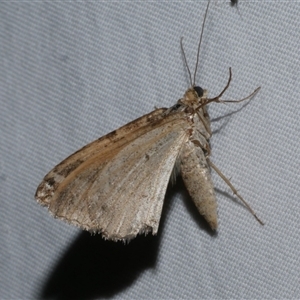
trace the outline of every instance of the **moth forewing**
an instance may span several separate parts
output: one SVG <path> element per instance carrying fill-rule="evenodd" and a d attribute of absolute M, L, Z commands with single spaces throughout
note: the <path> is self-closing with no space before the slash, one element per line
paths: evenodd
<path fill-rule="evenodd" d="M 132 122 L 84 147 L 66 159 L 52 170 L 44 179 L 38 188 L 36 194 L 37 201 L 48 207 L 51 213 L 56 217 L 87 230 L 94 232 L 101 232 L 105 238 L 113 240 L 128 240 L 140 233 L 147 232 L 157 233 L 165 192 L 175 163 L 184 144 L 188 140 L 191 127 L 191 122 L 182 111 L 172 111 L 166 114 L 166 109 L 159 109 Z"/>
<path fill-rule="evenodd" d="M 148 130 L 147 126 L 152 122 L 156 122 L 162 119 L 162 113 L 166 110 L 162 108 L 163 109 L 158 109 L 133 121 L 122 127 L 96 140 L 85 146 L 68 157 L 59 164 L 51 171 L 46 175 L 43 181 L 39 186 L 36 192 L 36 199 L 43 205 L 48 206 L 58 186 L 69 174 L 94 156 L 101 154 L 101 161 L 109 160 L 110 155 L 113 155 L 113 148 L 116 151 L 127 143 L 141 135 Z M 127 136 L 127 139 L 123 138 Z"/>

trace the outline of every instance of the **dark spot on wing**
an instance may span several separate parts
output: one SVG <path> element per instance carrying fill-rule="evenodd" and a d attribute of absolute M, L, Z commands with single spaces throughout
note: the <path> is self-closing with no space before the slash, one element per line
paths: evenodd
<path fill-rule="evenodd" d="M 49 186 L 53 187 L 54 186 L 56 182 L 54 178 L 52 177 L 48 179 L 47 178 L 46 182 Z"/>
<path fill-rule="evenodd" d="M 60 172 L 56 172 L 58 174 L 62 176 L 66 177 L 80 165 L 83 161 L 84 160 L 76 160 L 75 162 L 71 164 L 67 164 Z M 59 168 L 60 166 L 59 164 L 54 170 L 54 173 L 56 170 L 55 169 Z"/>

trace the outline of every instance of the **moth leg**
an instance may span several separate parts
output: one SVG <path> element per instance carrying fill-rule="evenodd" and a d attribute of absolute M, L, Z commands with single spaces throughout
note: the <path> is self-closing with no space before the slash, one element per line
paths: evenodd
<path fill-rule="evenodd" d="M 224 100 L 220 99 L 228 88 L 232 79 L 232 75 L 231 66 L 229 69 L 229 78 L 227 83 L 225 87 L 219 95 L 213 98 L 208 99 L 203 103 L 200 104 L 195 110 L 197 111 L 208 104 L 213 102 L 220 103 L 237 103 L 242 102 L 251 98 L 256 95 L 256 93 L 262 88 L 260 87 L 256 88 L 251 94 L 246 97 L 239 100 Z"/>
<path fill-rule="evenodd" d="M 212 102 L 223 103 L 224 101 L 220 99 L 222 96 L 226 91 L 229 87 L 232 79 L 232 74 L 231 67 L 229 67 L 229 77 L 226 85 L 219 95 L 213 98 L 207 99 L 197 107 L 196 107 L 195 111 L 198 111 L 203 107 Z M 226 100 L 225 102 L 227 102 Z"/>
<path fill-rule="evenodd" d="M 227 179 L 225 175 L 212 163 L 208 157 L 206 158 L 208 163 L 216 172 L 225 182 L 231 189 L 234 195 L 236 195 L 242 202 L 261 225 L 264 225 L 264 223 L 260 220 L 256 214 L 247 202 L 242 198 L 234 187 L 231 183 L 229 179 Z"/>
<path fill-rule="evenodd" d="M 253 97 L 253 95 L 254 97 L 257 92 L 258 94 L 258 91 L 262 88 L 260 87 L 257 88 L 249 95 L 239 100 L 224 100 L 218 99 L 220 100 L 216 102 L 225 103 L 239 103 L 249 99 Z"/>

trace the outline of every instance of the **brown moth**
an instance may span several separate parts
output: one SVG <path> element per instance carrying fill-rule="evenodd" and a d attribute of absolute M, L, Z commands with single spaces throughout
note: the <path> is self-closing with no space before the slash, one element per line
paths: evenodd
<path fill-rule="evenodd" d="M 198 47 L 197 60 L 193 83 L 189 72 L 191 86 L 180 100 L 173 107 L 157 109 L 100 138 L 84 147 L 68 157 L 47 174 L 37 189 L 35 197 L 40 204 L 47 207 L 52 215 L 91 232 L 100 232 L 105 239 L 117 241 L 121 240 L 126 241 L 134 238 L 138 234 L 152 232 L 153 235 L 157 233 L 166 190 L 173 171 L 180 172 L 186 187 L 199 212 L 206 220 L 212 229 L 216 230 L 218 225 L 217 216 L 217 206 L 213 183 L 211 178 L 210 167 L 215 170 L 258 220 L 262 223 L 249 206 L 238 194 L 229 181 L 216 167 L 209 159 L 210 151 L 209 139 L 212 135 L 209 116 L 207 112 L 207 104 L 214 102 L 240 102 L 253 96 L 259 89 L 255 90 L 250 96 L 238 101 L 230 100 L 222 101 L 221 97 L 229 86 L 231 79 L 231 68 L 227 85 L 217 97 L 207 98 L 207 91 L 194 85 L 197 68 L 203 31 L 209 5 L 208 2 L 203 23 Z M 186 60 L 181 41 L 181 45 L 186 66 Z"/>

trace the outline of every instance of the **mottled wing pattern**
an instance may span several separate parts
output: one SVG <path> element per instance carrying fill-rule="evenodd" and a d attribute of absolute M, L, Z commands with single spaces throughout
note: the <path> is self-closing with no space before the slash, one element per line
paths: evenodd
<path fill-rule="evenodd" d="M 158 109 L 89 144 L 66 159 L 52 170 L 44 179 L 38 188 L 36 194 L 37 201 L 48 208 L 54 216 L 65 220 L 84 229 L 96 232 L 101 232 L 105 238 L 115 240 L 128 240 L 143 232 L 157 233 L 166 188 L 176 160 L 184 143 L 188 140 L 190 124 L 184 116 L 184 112 L 176 112 L 165 115 L 166 109 Z"/>

